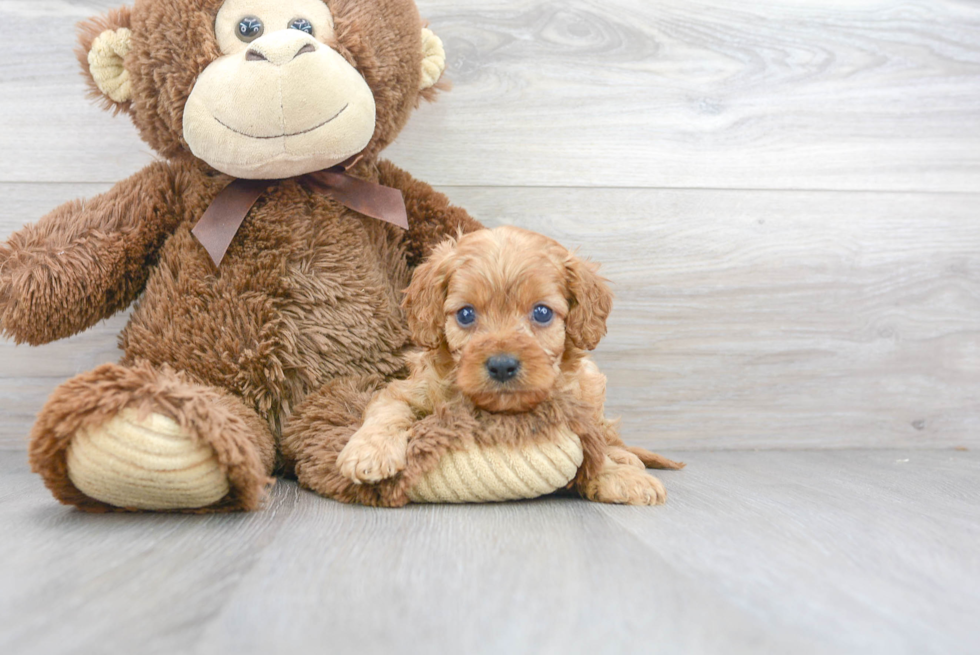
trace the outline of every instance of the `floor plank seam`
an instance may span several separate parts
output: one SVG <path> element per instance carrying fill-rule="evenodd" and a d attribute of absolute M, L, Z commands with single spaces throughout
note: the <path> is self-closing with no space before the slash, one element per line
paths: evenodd
<path fill-rule="evenodd" d="M 429 180 L 430 185 L 438 189 L 520 189 L 550 191 L 574 190 L 603 192 L 618 191 L 690 192 L 719 193 L 735 193 L 798 194 L 802 193 L 879 195 L 898 196 L 912 195 L 980 197 L 980 192 L 965 190 L 896 189 L 808 187 L 765 188 L 761 187 L 655 186 L 565 185 L 505 184 L 467 184 L 441 183 Z M 0 185 L 43 186 L 111 186 L 120 181 L 116 180 L 0 180 Z"/>

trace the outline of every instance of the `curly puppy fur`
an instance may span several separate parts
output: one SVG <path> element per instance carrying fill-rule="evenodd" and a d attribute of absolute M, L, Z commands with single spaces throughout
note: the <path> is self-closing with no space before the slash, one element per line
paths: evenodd
<path fill-rule="evenodd" d="M 280 431 L 292 419 L 303 425 L 339 419 L 343 431 L 356 418 L 330 410 L 356 388 L 345 378 L 381 381 L 404 375 L 404 349 L 410 345 L 399 298 L 415 267 L 444 237 L 480 228 L 479 224 L 433 189 L 377 156 L 395 138 L 422 97 L 431 100 L 434 88 L 420 92 L 422 21 L 413 0 L 325 0 L 336 22 L 332 46 L 361 73 L 377 101 L 376 130 L 352 175 L 402 190 L 411 224 L 407 232 L 356 213 L 292 179 L 273 184 L 248 215 L 218 269 L 190 231 L 230 178 L 192 155 L 182 133 L 182 110 L 199 74 L 219 56 L 213 21 L 224 0 L 136 0 L 132 9 L 114 11 L 81 25 L 79 60 L 91 82 L 86 55 L 96 36 L 106 29 L 131 28 L 133 48 L 124 61 L 134 89 L 132 100 L 119 105 L 103 98 L 105 106 L 130 116 L 143 139 L 163 158 L 101 196 L 64 205 L 0 243 L 0 333 L 20 343 L 41 344 L 68 337 L 138 301 L 120 340 L 124 355 L 120 364 L 86 373 L 60 386 L 42 410 L 31 436 L 31 463 L 58 499 L 86 510 L 122 510 L 84 496 L 66 476 L 65 452 L 75 431 L 130 406 L 167 415 L 215 450 L 233 492 L 210 510 L 257 509 L 274 470 Z M 322 408 L 303 402 L 312 394 L 323 402 Z M 311 417 L 296 416 L 301 405 L 314 411 Z"/>
<path fill-rule="evenodd" d="M 304 423 L 293 423 L 283 436 L 283 450 L 292 454 L 301 480 L 317 479 L 315 491 L 342 501 L 382 506 L 399 506 L 408 503 L 407 491 L 449 451 L 477 445 L 541 443 L 555 425 L 566 425 L 581 438 L 585 458 L 573 486 L 585 497 L 594 501 L 636 504 L 661 504 L 666 495 L 661 482 L 643 472 L 644 466 L 674 469 L 684 466 L 643 449 L 625 447 L 614 422 L 604 418 L 605 379 L 586 352 L 600 343 L 612 304 L 611 293 L 595 266 L 576 257 L 550 238 L 515 227 L 478 231 L 439 245 L 429 260 L 417 269 L 403 301 L 414 341 L 424 348 L 410 358 L 410 377 L 393 382 L 370 400 L 377 380 L 346 383 L 323 398 L 309 398 L 316 410 L 301 411 Z M 488 359 L 505 353 L 519 361 L 518 373 L 508 381 L 495 380 L 488 371 Z M 476 322 L 465 327 L 456 320 L 456 313 L 465 306 L 475 310 Z M 552 309 L 553 317 L 547 324 L 533 320 L 532 313 L 539 304 Z M 347 424 L 366 405 L 365 419 L 359 429 L 333 427 Z M 310 443 L 312 435 L 320 435 L 319 443 Z"/>

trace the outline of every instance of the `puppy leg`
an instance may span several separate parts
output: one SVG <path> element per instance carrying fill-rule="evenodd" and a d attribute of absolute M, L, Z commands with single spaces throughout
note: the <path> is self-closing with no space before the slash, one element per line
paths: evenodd
<path fill-rule="evenodd" d="M 626 449 L 614 446 L 609 446 L 607 454 L 609 458 L 618 464 L 626 466 L 630 466 L 641 470 L 646 468 L 638 456 Z"/>
<path fill-rule="evenodd" d="M 606 431 L 607 454 L 614 461 L 621 464 L 635 467 L 642 470 L 649 468 L 671 470 L 683 469 L 686 465 L 682 462 L 677 462 L 660 455 L 639 447 L 627 446 L 619 436 L 617 423 L 607 422 Z"/>
<path fill-rule="evenodd" d="M 676 462 L 642 448 L 629 446 L 624 443 L 619 433 L 619 421 L 607 419 L 605 415 L 606 378 L 591 358 L 587 357 L 582 360 L 578 372 L 578 396 L 592 408 L 593 418 L 603 429 L 608 447 L 608 456 L 615 462 L 640 469 L 651 468 L 677 470 L 685 467 L 684 463 Z"/>
<path fill-rule="evenodd" d="M 405 468 L 408 439 L 408 431 L 415 419 L 415 413 L 403 395 L 405 382 L 394 382 L 375 397 L 367 407 L 362 427 L 355 432 L 337 457 L 337 466 L 343 476 L 358 484 L 375 483 L 394 476 Z"/>
<path fill-rule="evenodd" d="M 649 451 L 640 447 L 626 446 L 626 450 L 640 461 L 645 468 L 669 470 L 679 470 L 685 468 L 686 464 L 682 462 L 671 460 L 661 455 Z"/>
<path fill-rule="evenodd" d="M 585 498 L 597 502 L 636 505 L 662 505 L 666 499 L 666 490 L 659 480 L 632 464 L 619 463 L 607 456 L 603 467 L 594 478 L 584 480 L 579 483 L 579 491 Z"/>
<path fill-rule="evenodd" d="M 339 455 L 337 461 L 342 475 L 356 483 L 376 483 L 394 476 L 405 468 L 408 437 L 408 432 L 380 426 L 364 426 L 355 433 Z"/>

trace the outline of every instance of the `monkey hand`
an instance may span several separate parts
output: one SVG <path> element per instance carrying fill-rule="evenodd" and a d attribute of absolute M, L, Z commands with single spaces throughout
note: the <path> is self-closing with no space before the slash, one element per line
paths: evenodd
<path fill-rule="evenodd" d="M 60 246 L 31 238 L 33 226 L 27 226 L 23 231 L 12 235 L 6 243 L 0 244 L 0 335 L 20 343 L 39 345 L 67 335 L 58 333 L 66 322 L 80 313 L 79 299 L 85 292 L 83 276 L 74 270 L 82 267 L 67 264 L 66 250 L 70 250 L 70 246 Z"/>

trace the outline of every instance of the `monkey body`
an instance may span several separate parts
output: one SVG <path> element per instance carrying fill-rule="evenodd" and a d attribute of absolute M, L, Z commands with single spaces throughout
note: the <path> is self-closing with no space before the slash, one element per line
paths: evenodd
<path fill-rule="evenodd" d="M 199 380 L 234 393 L 259 412 L 275 433 L 305 396 L 334 377 L 374 373 L 388 378 L 403 368 L 401 351 L 407 339 L 399 305 L 401 293 L 409 278 L 408 236 L 397 227 L 359 215 L 297 181 L 276 182 L 263 194 L 243 224 L 217 269 L 190 231 L 224 180 L 197 176 L 183 194 L 182 219 L 161 246 L 157 264 L 121 338 L 126 362 L 144 361 L 185 371 Z"/>
<path fill-rule="evenodd" d="M 446 62 L 440 41 L 424 27 L 412 0 L 137 0 L 134 6 L 82 24 L 79 57 L 92 89 L 108 108 L 129 114 L 143 139 L 163 158 L 98 197 L 65 204 L 0 244 L 0 334 L 34 345 L 68 337 L 136 303 L 120 341 L 123 358 L 70 379 L 53 392 L 31 432 L 31 465 L 59 501 L 92 511 L 129 510 L 221 511 L 257 509 L 277 470 L 290 471 L 297 457 L 311 464 L 296 472 L 303 485 L 316 488 L 319 453 L 289 450 L 280 443 L 283 431 L 302 414 L 316 414 L 317 421 L 305 423 L 316 434 L 349 424 L 351 417 L 322 411 L 353 393 L 370 393 L 402 370 L 407 331 L 398 303 L 413 269 L 444 237 L 479 228 L 479 224 L 430 187 L 377 157 L 399 132 L 420 100 L 432 98 Z M 408 230 L 363 215 L 310 187 L 304 176 L 351 160 L 350 177 L 400 190 L 405 202 Z M 234 178 L 268 180 L 268 187 L 244 218 L 219 265 L 191 231 Z M 317 438 L 303 440 L 315 451 Z"/>

